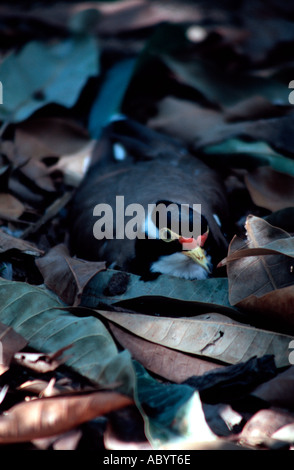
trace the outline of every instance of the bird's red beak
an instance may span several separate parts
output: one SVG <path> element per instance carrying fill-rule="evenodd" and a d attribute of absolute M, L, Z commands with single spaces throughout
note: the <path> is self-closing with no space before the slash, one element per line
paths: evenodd
<path fill-rule="evenodd" d="M 208 231 L 202 235 L 200 235 L 196 238 L 198 239 L 192 238 L 179 237 L 179 242 L 182 244 L 187 244 L 188 249 L 191 250 L 197 247 L 198 246 L 203 247 L 208 237 L 209 231 Z"/>
<path fill-rule="evenodd" d="M 208 272 L 210 272 L 210 268 L 209 263 L 206 257 L 205 252 L 202 247 L 203 247 L 208 237 L 209 229 L 205 234 L 197 236 L 197 239 L 191 238 L 179 237 L 179 241 L 183 246 L 184 251 L 183 253 L 205 269 Z"/>

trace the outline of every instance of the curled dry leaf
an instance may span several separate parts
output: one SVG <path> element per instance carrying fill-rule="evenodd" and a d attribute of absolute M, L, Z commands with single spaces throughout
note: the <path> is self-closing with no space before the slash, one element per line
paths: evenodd
<path fill-rule="evenodd" d="M 6 252 L 10 250 L 17 250 L 29 255 L 37 256 L 41 256 L 44 252 L 40 250 L 34 245 L 31 243 L 15 237 L 11 235 L 7 234 L 7 233 L 0 229 L 0 253 L 2 253 Z"/>
<path fill-rule="evenodd" d="M 114 392 L 97 392 L 84 395 L 76 396 L 67 396 L 36 399 L 18 404 L 0 416 L 0 444 L 25 442 L 66 432 L 98 416 L 101 416 L 129 405 L 133 403 L 133 400 L 127 396 Z"/>
<path fill-rule="evenodd" d="M 66 361 L 68 357 L 61 358 L 63 352 L 71 347 L 71 344 L 62 348 L 56 352 L 51 354 L 37 353 L 31 353 L 27 352 L 17 353 L 14 356 L 14 360 L 20 365 L 34 370 L 40 373 L 46 373 L 54 370 Z"/>
<path fill-rule="evenodd" d="M 66 246 L 64 245 L 58 245 L 53 248 L 43 257 L 36 261 L 37 266 L 44 278 L 44 281 L 47 287 L 57 294 L 61 299 L 69 305 L 79 305 L 84 288 L 93 276 L 99 272 L 105 269 L 105 262 L 91 262 L 71 257 Z"/>
<path fill-rule="evenodd" d="M 269 320 L 282 326 L 294 328 L 293 306 L 294 296 L 294 274 L 293 270 L 294 238 L 288 233 L 281 229 L 271 225 L 263 219 L 250 215 L 246 220 L 247 240 L 242 240 L 238 237 L 234 237 L 229 247 L 228 256 L 222 263 L 227 265 L 227 269 L 229 284 L 229 299 L 231 304 L 246 310 L 267 315 Z"/>

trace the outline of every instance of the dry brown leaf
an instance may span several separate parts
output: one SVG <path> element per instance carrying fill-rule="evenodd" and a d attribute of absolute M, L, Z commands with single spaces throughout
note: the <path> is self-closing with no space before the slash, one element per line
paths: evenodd
<path fill-rule="evenodd" d="M 238 102 L 232 106 L 228 107 L 224 110 L 225 118 L 227 122 L 250 121 L 265 118 L 273 117 L 279 114 L 279 107 L 271 102 L 267 99 L 261 96 L 255 95 L 245 99 Z"/>
<path fill-rule="evenodd" d="M 7 233 L 0 229 L 0 253 L 4 253 L 10 250 L 17 250 L 22 252 L 26 254 L 29 254 L 33 256 L 40 256 L 44 254 L 44 252 L 40 250 L 31 243 L 15 237 L 11 235 L 7 234 Z"/>
<path fill-rule="evenodd" d="M 17 333 L 10 327 L 1 323 L 0 324 L 0 376 L 9 369 L 11 362 L 16 352 L 21 351 L 27 344 L 27 340 Z"/>
<path fill-rule="evenodd" d="M 294 444 L 294 422 L 284 426 L 277 431 L 272 435 L 272 438 L 277 440 L 281 440 L 285 442 L 289 442 L 290 444 Z"/>
<path fill-rule="evenodd" d="M 18 153 L 30 159 L 41 159 L 45 157 L 59 157 L 63 155 L 68 155 L 80 151 L 85 145 L 89 143 L 89 136 L 85 130 L 70 119 L 56 118 L 33 118 L 18 125 L 15 132 L 15 142 Z"/>
<path fill-rule="evenodd" d="M 294 206 L 294 177 L 290 175 L 276 171 L 270 167 L 261 166 L 245 176 L 245 181 L 248 190 L 253 201 L 256 205 L 267 209 L 271 211 L 277 211 L 285 208 Z"/>
<path fill-rule="evenodd" d="M 44 396 L 44 391 L 46 390 L 49 385 L 50 384 L 46 381 L 44 380 L 36 379 L 34 380 L 30 380 L 25 382 L 18 387 L 18 390 L 20 390 L 24 392 L 28 392 L 34 394 L 38 396 Z M 50 396 L 58 395 L 62 392 L 56 388 L 51 389 L 51 394 Z"/>
<path fill-rule="evenodd" d="M 16 198 L 12 195 L 8 193 L 0 193 L 0 218 L 2 218 L 6 220 L 12 220 L 12 221 L 16 220 L 24 213 L 25 209 L 24 205 Z"/>
<path fill-rule="evenodd" d="M 284 411 L 280 410 L 265 409 L 257 412 L 245 425 L 242 431 L 239 436 L 239 442 L 244 445 L 255 446 L 266 444 L 267 440 L 272 437 L 274 433 L 284 426 L 288 424 L 293 423 L 294 419 L 294 414 L 288 413 Z"/>
<path fill-rule="evenodd" d="M 110 322 L 109 326 L 116 339 L 124 348 L 129 350 L 133 358 L 139 362 L 145 367 L 157 375 L 176 383 L 180 383 L 194 375 L 198 376 L 215 369 L 222 367 L 220 364 L 215 363 L 185 354 L 179 351 L 173 350 L 146 340 L 130 333 Z"/>
<path fill-rule="evenodd" d="M 80 302 L 83 291 L 84 288 L 93 276 L 99 272 L 105 269 L 105 262 L 91 262 L 71 257 L 66 246 L 62 244 L 60 244 L 51 249 L 45 256 L 36 261 L 37 266 L 44 278 L 44 281 L 47 287 L 53 291 L 65 302 L 69 305 L 77 306 Z"/>
<path fill-rule="evenodd" d="M 77 186 L 84 174 L 91 155 L 95 142 L 91 140 L 86 131 L 70 119 L 56 118 L 41 118 L 37 119 L 31 119 L 18 125 L 15 132 L 15 147 L 17 155 L 21 156 L 22 160 L 26 159 L 28 162 L 20 167 L 21 172 L 33 181 L 42 189 L 51 192 L 56 190 L 51 175 L 56 171 L 61 172 L 64 176 L 65 183 L 70 185 Z M 41 160 L 47 157 L 54 157 L 58 158 L 58 163 L 48 168 Z"/>
<path fill-rule="evenodd" d="M 56 171 L 60 171 L 63 175 L 64 183 L 73 186 L 78 186 L 83 178 L 89 165 L 92 153 L 96 144 L 96 141 L 91 141 L 88 143 L 86 143 L 84 147 L 76 152 L 71 154 L 62 155 L 57 163 L 50 168 L 50 174 Z"/>
<path fill-rule="evenodd" d="M 249 216 L 246 221 L 247 240 L 242 240 L 237 237 L 233 238 L 228 251 L 228 260 L 234 257 L 241 258 L 227 263 L 227 269 L 229 284 L 229 299 L 231 304 L 246 310 L 267 316 L 269 320 L 283 327 L 294 327 L 293 307 L 294 297 L 294 284 L 293 261 L 291 253 L 294 240 L 290 234 L 279 228 L 273 226 L 264 220 L 254 216 Z M 246 257 L 242 257 L 242 250 L 266 248 L 270 246 L 275 246 L 277 253 L 264 256 L 249 256 L 245 250 Z M 287 257 L 285 253 L 291 254 Z"/>
<path fill-rule="evenodd" d="M 30 441 L 63 433 L 75 428 L 75 427 L 96 417 L 108 414 L 109 412 L 117 410 L 133 403 L 131 398 L 115 392 L 97 392 L 78 396 L 67 396 L 48 398 L 34 399 L 28 402 L 23 402 L 16 405 L 0 416 L 0 443 L 4 444 Z"/>
<path fill-rule="evenodd" d="M 40 373 L 46 373 L 54 370 L 62 364 L 68 359 L 67 357 L 61 358 L 63 352 L 71 347 L 71 345 L 62 348 L 56 352 L 51 354 L 25 352 L 19 353 L 14 354 L 14 360 L 20 365 L 36 371 Z"/>
<path fill-rule="evenodd" d="M 294 410 L 294 366 L 292 366 L 288 369 L 280 373 L 274 378 L 258 386 L 252 393 L 253 395 L 258 397 L 270 403 L 272 406 Z"/>
<path fill-rule="evenodd" d="M 220 321 L 219 316 L 213 322 L 213 314 L 210 314 L 211 320 L 203 320 L 203 316 L 184 318 L 175 318 L 151 316 L 142 314 L 132 314 L 100 310 L 96 312 L 110 321 L 147 340 L 175 350 L 191 354 L 212 358 L 226 363 L 235 364 L 249 359 L 254 356 L 260 357 L 266 354 L 274 354 L 277 367 L 288 365 L 288 347 L 293 337 L 269 331 L 255 328 L 238 322 L 234 322 L 230 319 Z"/>
<path fill-rule="evenodd" d="M 48 168 L 43 162 L 38 160 L 30 159 L 26 164 L 21 167 L 21 172 L 29 179 L 39 188 L 50 193 L 56 192 L 56 188 L 54 184 L 53 180 L 49 174 Z"/>
<path fill-rule="evenodd" d="M 34 439 L 32 442 L 38 449 L 43 450 L 47 450 L 50 446 L 55 450 L 75 450 L 82 436 L 82 431 L 79 429 L 74 429 L 61 435 L 38 439 Z"/>
<path fill-rule="evenodd" d="M 218 111 L 202 107 L 190 101 L 178 99 L 174 97 L 168 96 L 161 101 L 158 106 L 158 111 L 156 116 L 149 120 L 148 125 L 152 128 L 156 130 L 181 139 L 186 142 L 194 142 L 197 138 L 212 132 L 223 122 L 222 114 Z M 196 121 L 198 125 L 194 125 Z"/>

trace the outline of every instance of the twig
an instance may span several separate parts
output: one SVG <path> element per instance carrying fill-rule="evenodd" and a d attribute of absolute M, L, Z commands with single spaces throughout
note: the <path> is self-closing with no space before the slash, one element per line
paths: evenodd
<path fill-rule="evenodd" d="M 34 224 L 25 229 L 20 238 L 24 239 L 26 238 L 31 234 L 36 232 L 43 225 L 51 219 L 58 214 L 61 209 L 66 206 L 66 205 L 69 201 L 71 199 L 72 193 L 70 190 L 69 192 L 65 192 L 61 197 L 53 202 L 46 210 L 43 216 Z"/>

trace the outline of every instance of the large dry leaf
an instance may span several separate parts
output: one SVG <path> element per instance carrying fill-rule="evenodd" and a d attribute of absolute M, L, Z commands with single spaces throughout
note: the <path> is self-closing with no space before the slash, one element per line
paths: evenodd
<path fill-rule="evenodd" d="M 290 234 L 279 228 L 273 226 L 264 220 L 254 216 L 249 216 L 246 222 L 247 240 L 242 240 L 235 236 L 231 243 L 228 252 L 228 259 L 239 258 L 227 263 L 227 268 L 229 283 L 229 295 L 230 303 L 239 307 L 268 315 L 268 319 L 284 326 L 294 326 L 293 307 L 294 296 L 293 253 L 294 238 Z M 268 254 L 266 249 L 275 249 L 275 254 Z M 248 256 L 251 252 L 255 256 Z"/>
<path fill-rule="evenodd" d="M 260 357 L 266 354 L 273 354 L 277 367 L 289 365 L 288 354 L 289 343 L 293 337 L 255 328 L 235 322 L 220 320 L 218 316 L 214 320 L 203 320 L 198 317 L 188 318 L 174 318 L 151 316 L 139 314 L 132 314 L 97 310 L 98 314 L 117 324 L 131 332 L 147 340 L 169 348 L 191 354 L 212 358 L 227 363 L 234 364 L 245 361 L 254 356 Z"/>
<path fill-rule="evenodd" d="M 92 262 L 71 257 L 65 245 L 58 245 L 53 248 L 43 257 L 36 261 L 37 266 L 44 278 L 44 281 L 47 287 L 53 291 L 65 302 L 69 305 L 79 305 L 84 288 L 91 278 L 99 272 L 105 269 L 105 262 Z"/>
<path fill-rule="evenodd" d="M 246 184 L 252 199 L 255 204 L 261 207 L 274 211 L 294 206 L 294 178 L 293 176 L 278 172 L 269 167 L 264 167 L 262 166 L 245 175 L 245 182 Z"/>
<path fill-rule="evenodd" d="M 119 409 L 132 404 L 133 400 L 127 396 L 114 392 L 97 392 L 84 395 L 76 396 L 63 396 L 50 398 L 38 399 L 18 404 L 13 407 L 0 417 L 0 444 L 31 441 L 31 440 L 63 433 L 79 425 L 97 417 Z"/>
<path fill-rule="evenodd" d="M 223 366 L 219 364 L 188 355 L 176 350 L 171 349 L 149 341 L 130 333 L 111 322 L 109 322 L 110 329 L 116 339 L 124 348 L 128 349 L 134 359 L 141 363 L 144 367 L 159 376 L 163 377 L 168 380 L 176 383 L 180 383 L 194 375 L 198 376 L 215 369 Z"/>

